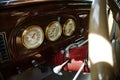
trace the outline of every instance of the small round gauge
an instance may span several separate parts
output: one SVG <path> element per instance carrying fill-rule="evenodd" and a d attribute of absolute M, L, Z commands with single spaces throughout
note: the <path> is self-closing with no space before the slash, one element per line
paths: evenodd
<path fill-rule="evenodd" d="M 63 28 L 63 34 L 66 36 L 71 36 L 75 30 L 76 25 L 74 20 L 73 19 L 69 19 L 64 23 Z"/>
<path fill-rule="evenodd" d="M 24 30 L 23 34 L 22 35 L 22 42 L 24 46 L 28 49 L 33 49 L 39 47 L 42 43 L 44 39 L 44 33 L 41 27 L 36 25 L 32 25 L 30 26 Z"/>
<path fill-rule="evenodd" d="M 60 37 L 62 33 L 62 29 L 61 25 L 58 21 L 54 21 L 52 22 L 47 26 L 46 31 L 46 38 L 51 41 L 56 41 L 59 37 L 60 39 Z"/>

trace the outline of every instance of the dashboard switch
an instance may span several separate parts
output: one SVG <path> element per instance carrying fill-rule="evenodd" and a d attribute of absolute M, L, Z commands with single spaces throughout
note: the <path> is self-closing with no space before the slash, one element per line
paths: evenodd
<path fill-rule="evenodd" d="M 44 66 L 41 66 L 36 60 L 32 60 L 32 63 L 33 67 L 38 68 L 40 69 L 42 73 L 49 71 L 48 70 L 48 68 Z"/>

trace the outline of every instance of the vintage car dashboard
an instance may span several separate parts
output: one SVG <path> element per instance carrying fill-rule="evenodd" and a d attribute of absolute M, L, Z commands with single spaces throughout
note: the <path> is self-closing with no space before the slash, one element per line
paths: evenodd
<path fill-rule="evenodd" d="M 75 1 L 69 0 L 71 1 L 33 1 L 29 0 L 27 1 L 6 2 L 2 2 L 0 6 L 0 57 L 0 71 L 5 80 L 9 78 L 11 76 L 15 74 L 17 74 L 17 68 L 20 68 L 21 72 L 27 69 L 32 66 L 32 65 L 31 61 L 34 60 L 38 61 L 41 65 L 49 65 L 50 60 L 51 60 L 52 56 L 61 50 L 64 50 L 66 46 L 67 46 L 72 43 L 75 42 L 81 38 L 85 40 L 86 38 L 87 40 L 88 30 L 88 25 L 89 17 L 91 2 L 92 1 L 88 0 L 82 1 L 84 0 Z M 50 63 L 51 65 L 55 65 L 53 64 Z"/>

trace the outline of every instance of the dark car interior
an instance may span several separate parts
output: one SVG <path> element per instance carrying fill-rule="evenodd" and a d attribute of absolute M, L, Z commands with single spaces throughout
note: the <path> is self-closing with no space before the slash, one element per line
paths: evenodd
<path fill-rule="evenodd" d="M 70 1 L 64 0 L 0 0 L 0 80 L 119 80 L 120 78 L 120 32 L 119 28 L 120 24 L 120 0 L 68 0 Z"/>

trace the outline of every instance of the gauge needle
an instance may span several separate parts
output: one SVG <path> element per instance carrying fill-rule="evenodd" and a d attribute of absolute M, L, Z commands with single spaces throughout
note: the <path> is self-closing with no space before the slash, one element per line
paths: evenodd
<path fill-rule="evenodd" d="M 55 27 L 52 32 L 54 33 L 56 29 Z"/>
<path fill-rule="evenodd" d="M 53 28 L 53 31 L 52 29 L 51 33 L 52 35 L 55 31 L 55 28 Z"/>
<path fill-rule="evenodd" d="M 33 40 L 36 34 L 35 32 L 32 36 Z"/>

